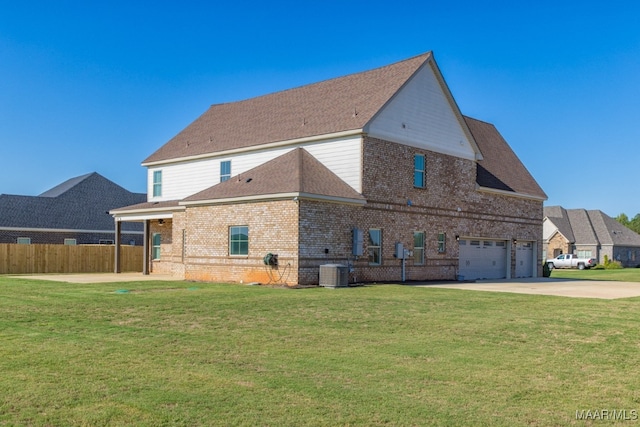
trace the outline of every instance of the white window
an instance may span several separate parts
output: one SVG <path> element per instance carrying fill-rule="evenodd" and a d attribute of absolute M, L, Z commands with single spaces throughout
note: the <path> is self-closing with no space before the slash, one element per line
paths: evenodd
<path fill-rule="evenodd" d="M 17 244 L 31 244 L 31 238 L 27 237 L 21 237 L 17 238 Z"/>
<path fill-rule="evenodd" d="M 231 162 L 232 161 L 228 160 L 226 161 L 221 161 L 220 166 L 220 182 L 223 182 L 231 178 Z"/>
<path fill-rule="evenodd" d="M 99 242 L 99 244 L 104 245 L 108 245 L 116 243 L 113 241 L 115 240 L 104 239 L 100 239 Z"/>
<path fill-rule="evenodd" d="M 382 236 L 382 231 L 379 229 L 370 229 L 369 232 L 368 253 L 369 265 L 382 265 L 382 250 L 381 246 L 382 242 L 381 240 Z"/>
<path fill-rule="evenodd" d="M 64 245 L 76 245 L 78 240 L 70 238 L 65 238 L 64 241 Z"/>
<path fill-rule="evenodd" d="M 158 170 L 153 172 L 153 197 L 161 197 L 162 195 L 162 170 Z"/>
<path fill-rule="evenodd" d="M 414 232 L 414 244 L 413 253 L 414 265 L 424 265 L 424 232 Z"/>

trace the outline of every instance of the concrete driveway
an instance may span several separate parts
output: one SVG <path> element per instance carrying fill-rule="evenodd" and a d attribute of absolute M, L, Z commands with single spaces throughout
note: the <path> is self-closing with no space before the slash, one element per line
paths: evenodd
<path fill-rule="evenodd" d="M 545 278 L 530 278 L 526 279 L 512 279 L 490 280 L 471 282 L 461 282 L 446 284 L 420 285 L 420 286 L 481 291 L 517 293 L 585 298 L 614 299 L 634 297 L 640 297 L 640 283 L 634 282 L 597 281 Z"/>

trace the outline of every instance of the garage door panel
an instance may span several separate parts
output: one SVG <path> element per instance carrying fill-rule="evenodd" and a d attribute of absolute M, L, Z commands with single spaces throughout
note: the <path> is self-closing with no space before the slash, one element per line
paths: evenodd
<path fill-rule="evenodd" d="M 527 278 L 533 276 L 533 267 L 534 263 L 533 259 L 534 255 L 533 248 L 533 244 L 530 242 L 519 242 L 516 246 L 516 278 Z"/>
<path fill-rule="evenodd" d="M 470 280 L 477 279 L 497 279 L 506 277 L 506 272 L 507 246 L 505 241 L 481 240 L 468 239 L 466 240 L 460 240 L 459 263 L 459 274 Z"/>

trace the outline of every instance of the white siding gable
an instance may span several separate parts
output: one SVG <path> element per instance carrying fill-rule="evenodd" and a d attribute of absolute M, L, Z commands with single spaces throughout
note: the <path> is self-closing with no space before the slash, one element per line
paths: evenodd
<path fill-rule="evenodd" d="M 148 187 L 149 201 L 180 200 L 210 187 L 220 182 L 220 162 L 231 160 L 231 176 L 235 176 L 286 153 L 297 147 L 302 147 L 358 192 L 361 192 L 361 173 L 362 169 L 361 136 L 351 136 L 303 144 L 289 145 L 267 149 L 254 149 L 232 154 L 155 166 L 148 168 Z M 153 172 L 157 170 L 162 170 L 162 196 L 153 198 Z"/>
<path fill-rule="evenodd" d="M 440 84 L 433 68 L 425 64 L 372 120 L 365 129 L 370 136 L 404 144 L 440 153 L 472 160 L 476 159 L 473 146 L 456 115 L 450 101 Z"/>

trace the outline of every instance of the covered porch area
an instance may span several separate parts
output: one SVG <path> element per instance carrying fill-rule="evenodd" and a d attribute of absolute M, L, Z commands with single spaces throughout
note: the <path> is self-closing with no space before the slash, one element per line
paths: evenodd
<path fill-rule="evenodd" d="M 113 217 L 115 225 L 115 240 L 114 273 L 121 274 L 122 258 L 121 244 L 122 228 L 122 222 L 143 222 L 143 275 L 148 275 L 153 272 L 164 274 L 174 274 L 176 269 L 172 268 L 174 251 L 172 247 L 175 240 L 173 231 L 174 221 L 174 216 L 180 216 L 185 210 L 185 206 L 180 206 L 178 200 L 173 201 L 147 202 L 116 209 L 109 212 Z"/>

